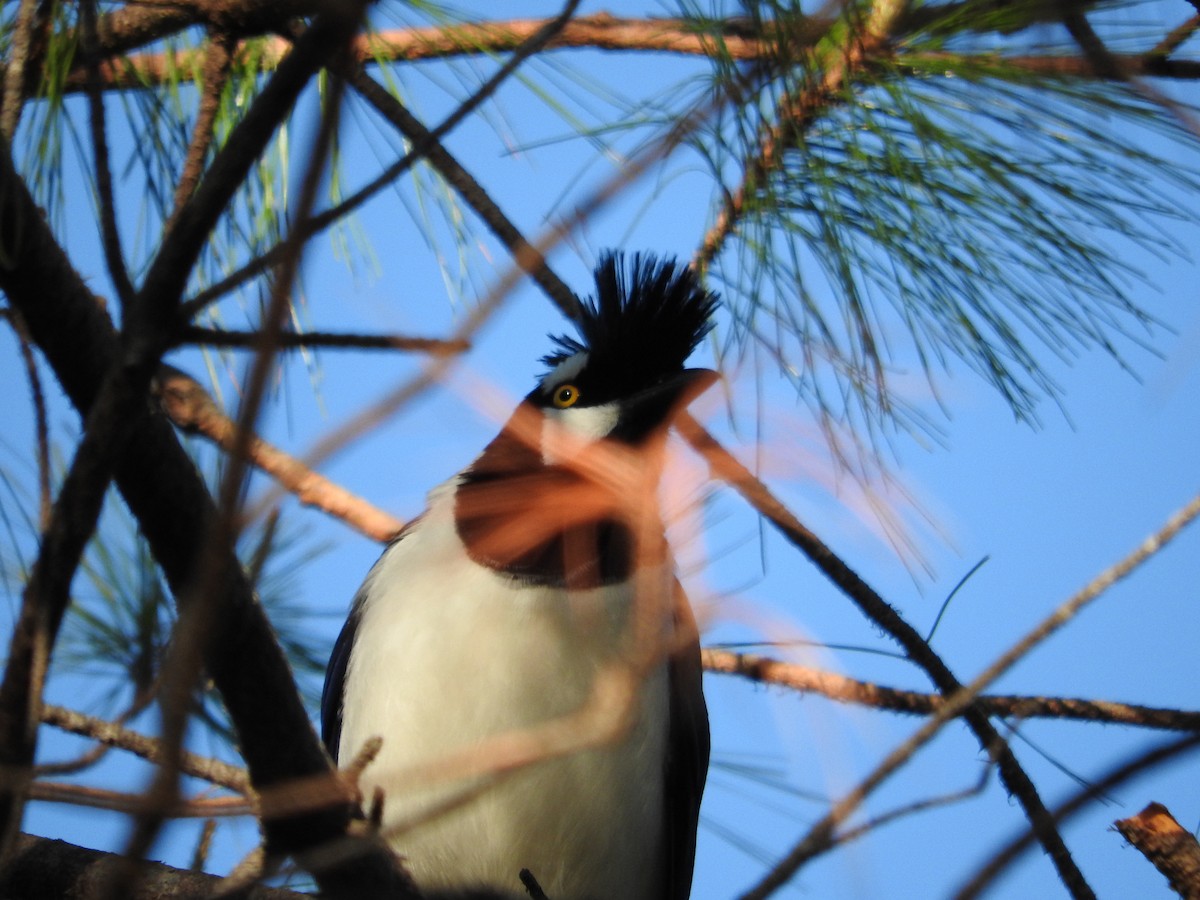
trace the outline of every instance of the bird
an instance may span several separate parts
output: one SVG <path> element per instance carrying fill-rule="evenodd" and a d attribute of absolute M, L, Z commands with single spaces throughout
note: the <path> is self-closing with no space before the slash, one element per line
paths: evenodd
<path fill-rule="evenodd" d="M 547 370 L 475 461 L 428 493 L 426 508 L 387 547 L 358 590 L 330 659 L 322 699 L 322 739 L 335 762 L 350 763 L 373 736 L 383 739 L 377 756 L 358 777 L 364 797 L 382 793 L 381 827 L 420 889 L 430 894 L 479 888 L 503 898 L 526 897 L 527 876 L 552 900 L 686 900 L 691 892 L 700 802 L 709 764 L 710 736 L 695 618 L 677 577 L 653 495 L 663 466 L 667 430 L 683 409 L 719 378 L 709 369 L 686 367 L 686 361 L 710 329 L 719 300 L 686 265 L 650 254 L 601 253 L 595 271 L 595 293 L 579 303 L 575 335 L 551 336 L 553 351 L 541 359 Z M 636 671 L 623 725 L 609 741 L 540 760 L 500 777 L 416 787 L 401 775 L 504 735 L 562 720 L 586 704 L 603 673 Z M 602 471 L 607 449 L 627 481 L 608 485 L 584 464 L 593 450 Z"/>

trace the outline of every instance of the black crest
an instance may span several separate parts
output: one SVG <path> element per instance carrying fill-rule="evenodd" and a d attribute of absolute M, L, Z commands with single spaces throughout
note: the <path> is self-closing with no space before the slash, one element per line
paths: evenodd
<path fill-rule="evenodd" d="M 582 314 L 576 325 L 580 337 L 552 336 L 558 350 L 542 359 L 551 368 L 577 352 L 588 352 L 588 370 L 615 393 L 649 384 L 682 369 L 688 357 L 712 326 L 711 317 L 718 302 L 717 295 L 704 289 L 691 269 L 673 259 L 660 260 L 651 254 L 634 253 L 631 264 L 626 267 L 624 253 L 605 252 L 595 270 L 596 294 L 582 303 Z"/>

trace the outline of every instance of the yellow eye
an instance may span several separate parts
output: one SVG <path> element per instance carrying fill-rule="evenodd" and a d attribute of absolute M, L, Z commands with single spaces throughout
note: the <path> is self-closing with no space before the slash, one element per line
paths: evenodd
<path fill-rule="evenodd" d="M 556 389 L 552 398 L 553 405 L 557 408 L 564 409 L 571 407 L 578 401 L 580 394 L 578 388 L 571 384 L 564 384 Z"/>

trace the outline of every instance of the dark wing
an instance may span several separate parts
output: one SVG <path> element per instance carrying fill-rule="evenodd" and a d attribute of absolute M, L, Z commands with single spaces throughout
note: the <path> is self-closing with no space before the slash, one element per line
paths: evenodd
<path fill-rule="evenodd" d="M 665 805 L 667 872 L 666 900 L 688 900 L 691 891 L 700 805 L 709 763 L 710 739 L 708 716 L 702 689 L 702 669 L 697 627 L 690 606 L 681 586 L 675 583 L 675 617 L 676 635 L 682 644 L 671 657 L 668 668 L 670 707 L 670 720 L 665 778 Z"/>
<path fill-rule="evenodd" d="M 327 669 L 321 701 L 321 737 L 333 761 L 337 764 L 342 722 L 344 686 L 349 661 L 355 638 L 365 594 L 360 590 L 352 605 L 351 611 L 335 643 Z"/>
<path fill-rule="evenodd" d="M 343 717 L 343 703 L 346 675 L 366 593 L 373 572 L 383 558 L 420 520 L 419 516 L 412 520 L 390 541 L 354 598 L 349 615 L 335 643 L 327 669 L 321 700 L 321 737 L 332 760 L 337 763 Z"/>

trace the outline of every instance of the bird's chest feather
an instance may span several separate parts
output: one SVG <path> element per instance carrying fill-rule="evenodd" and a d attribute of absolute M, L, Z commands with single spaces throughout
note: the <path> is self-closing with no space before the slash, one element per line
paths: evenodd
<path fill-rule="evenodd" d="M 382 558 L 368 581 L 346 680 L 340 759 L 348 763 L 370 735 L 384 736 L 384 748 L 363 779 L 367 797 L 376 785 L 385 789 L 385 824 L 391 828 L 419 820 L 428 810 L 479 783 L 410 788 L 402 776 L 408 770 L 480 744 L 487 738 L 535 726 L 571 713 L 587 700 L 596 671 L 624 651 L 632 593 L 620 584 L 579 591 L 522 583 L 472 562 L 455 536 L 453 518 L 446 504 L 434 502 L 423 523 Z M 633 729 L 619 744 L 536 764 L 511 775 L 451 811 L 410 827 L 393 839 L 423 887 L 492 883 L 523 896 L 517 872 L 528 867 L 550 897 L 560 900 L 659 897 L 657 862 L 662 839 L 663 771 L 668 725 L 665 665 L 650 674 L 643 687 Z"/>

